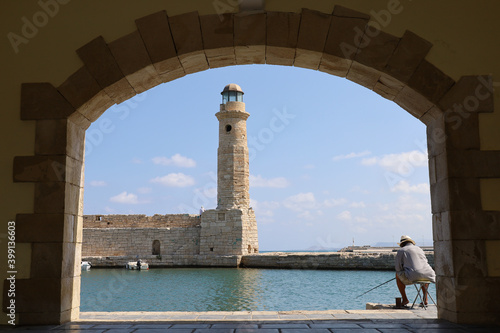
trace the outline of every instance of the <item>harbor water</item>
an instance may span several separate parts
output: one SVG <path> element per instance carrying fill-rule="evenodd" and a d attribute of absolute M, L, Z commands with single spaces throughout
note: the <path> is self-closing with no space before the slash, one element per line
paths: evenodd
<path fill-rule="evenodd" d="M 216 268 L 173 268 L 151 269 L 147 271 L 137 271 L 122 269 L 93 269 L 82 271 L 81 284 L 81 311 L 277 311 L 351 309 L 364 309 L 367 302 L 394 304 L 396 297 L 400 297 L 395 281 L 390 282 L 358 298 L 357 296 L 378 285 L 394 277 L 395 273 L 391 271 L 321 270 L 303 270 Z M 408 299 L 412 302 L 416 295 L 415 286 L 407 286 Z M 435 300 L 435 286 L 431 285 L 429 290 Z"/>

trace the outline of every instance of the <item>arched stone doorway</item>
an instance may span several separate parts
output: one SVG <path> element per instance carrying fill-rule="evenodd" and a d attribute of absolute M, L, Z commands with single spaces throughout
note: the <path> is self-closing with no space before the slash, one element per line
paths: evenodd
<path fill-rule="evenodd" d="M 171 81 L 184 75 L 212 68 L 242 64 L 271 64 L 303 67 L 347 78 L 393 101 L 427 125 L 431 194 L 437 274 L 438 309 L 440 318 L 458 322 L 492 322 L 498 319 L 499 278 L 489 273 L 487 263 L 488 239 L 498 239 L 500 212 L 488 211 L 488 204 L 481 201 L 482 179 L 500 177 L 500 151 L 480 151 L 478 113 L 493 111 L 492 85 L 490 76 L 465 76 L 456 82 L 425 59 L 432 45 L 410 31 L 396 37 L 368 26 L 370 16 L 337 5 L 331 14 L 304 9 L 301 13 L 265 12 L 200 16 L 194 12 L 169 17 L 163 11 L 135 20 L 138 30 L 108 43 L 100 36 L 76 50 L 84 65 L 57 88 L 48 83 L 26 83 L 22 85 L 21 104 L 21 119 L 36 121 L 35 152 L 34 156 L 17 156 L 14 160 L 14 182 L 34 182 L 34 214 L 17 214 L 18 233 L 23 233 L 23 241 L 33 243 L 30 279 L 18 280 L 17 290 L 23 297 L 18 299 L 17 307 L 22 324 L 60 323 L 78 318 L 79 305 L 84 153 L 85 130 L 109 107 L 164 82 Z M 46 264 L 49 252 L 52 264 Z"/>
<path fill-rule="evenodd" d="M 161 254 L 161 245 L 159 240 L 154 240 L 152 243 L 152 255 L 155 255 L 160 256 Z"/>

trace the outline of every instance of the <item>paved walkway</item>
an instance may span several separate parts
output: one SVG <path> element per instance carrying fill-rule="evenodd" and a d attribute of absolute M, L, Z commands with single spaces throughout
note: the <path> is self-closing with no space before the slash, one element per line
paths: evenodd
<path fill-rule="evenodd" d="M 428 310 L 421 309 L 407 310 L 341 310 L 319 311 L 285 311 L 276 312 L 272 311 L 234 312 L 82 312 L 78 321 L 61 325 L 18 327 L 0 327 L 10 329 L 14 332 L 59 332 L 74 333 L 78 332 L 91 333 L 155 333 L 160 332 L 183 333 L 242 333 L 249 332 L 272 333 L 332 333 L 351 332 L 355 333 L 388 332 L 423 332 L 427 333 L 440 332 L 444 333 L 467 332 L 500 332 L 500 327 L 487 327 L 468 325 L 460 325 L 437 319 L 435 306 L 430 306 Z"/>

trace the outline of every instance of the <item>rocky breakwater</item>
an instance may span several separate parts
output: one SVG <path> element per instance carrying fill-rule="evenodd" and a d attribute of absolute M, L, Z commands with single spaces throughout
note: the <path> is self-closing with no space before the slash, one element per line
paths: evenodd
<path fill-rule="evenodd" d="M 270 268 L 293 269 L 327 269 L 350 270 L 394 270 L 394 263 L 396 252 L 381 251 L 383 252 L 285 252 L 274 252 L 245 255 L 241 257 L 240 267 L 253 268 Z M 426 255 L 431 266 L 434 266 L 434 253 L 427 250 Z"/>

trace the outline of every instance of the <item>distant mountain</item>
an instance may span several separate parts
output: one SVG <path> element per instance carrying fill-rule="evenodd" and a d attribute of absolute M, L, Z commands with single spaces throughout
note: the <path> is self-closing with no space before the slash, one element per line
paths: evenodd
<path fill-rule="evenodd" d="M 389 242 L 379 242 L 370 246 L 375 247 L 398 247 L 398 245 L 397 243 Z M 416 241 L 417 245 L 420 246 L 433 246 L 433 243 L 431 242 L 419 243 L 417 239 Z"/>

